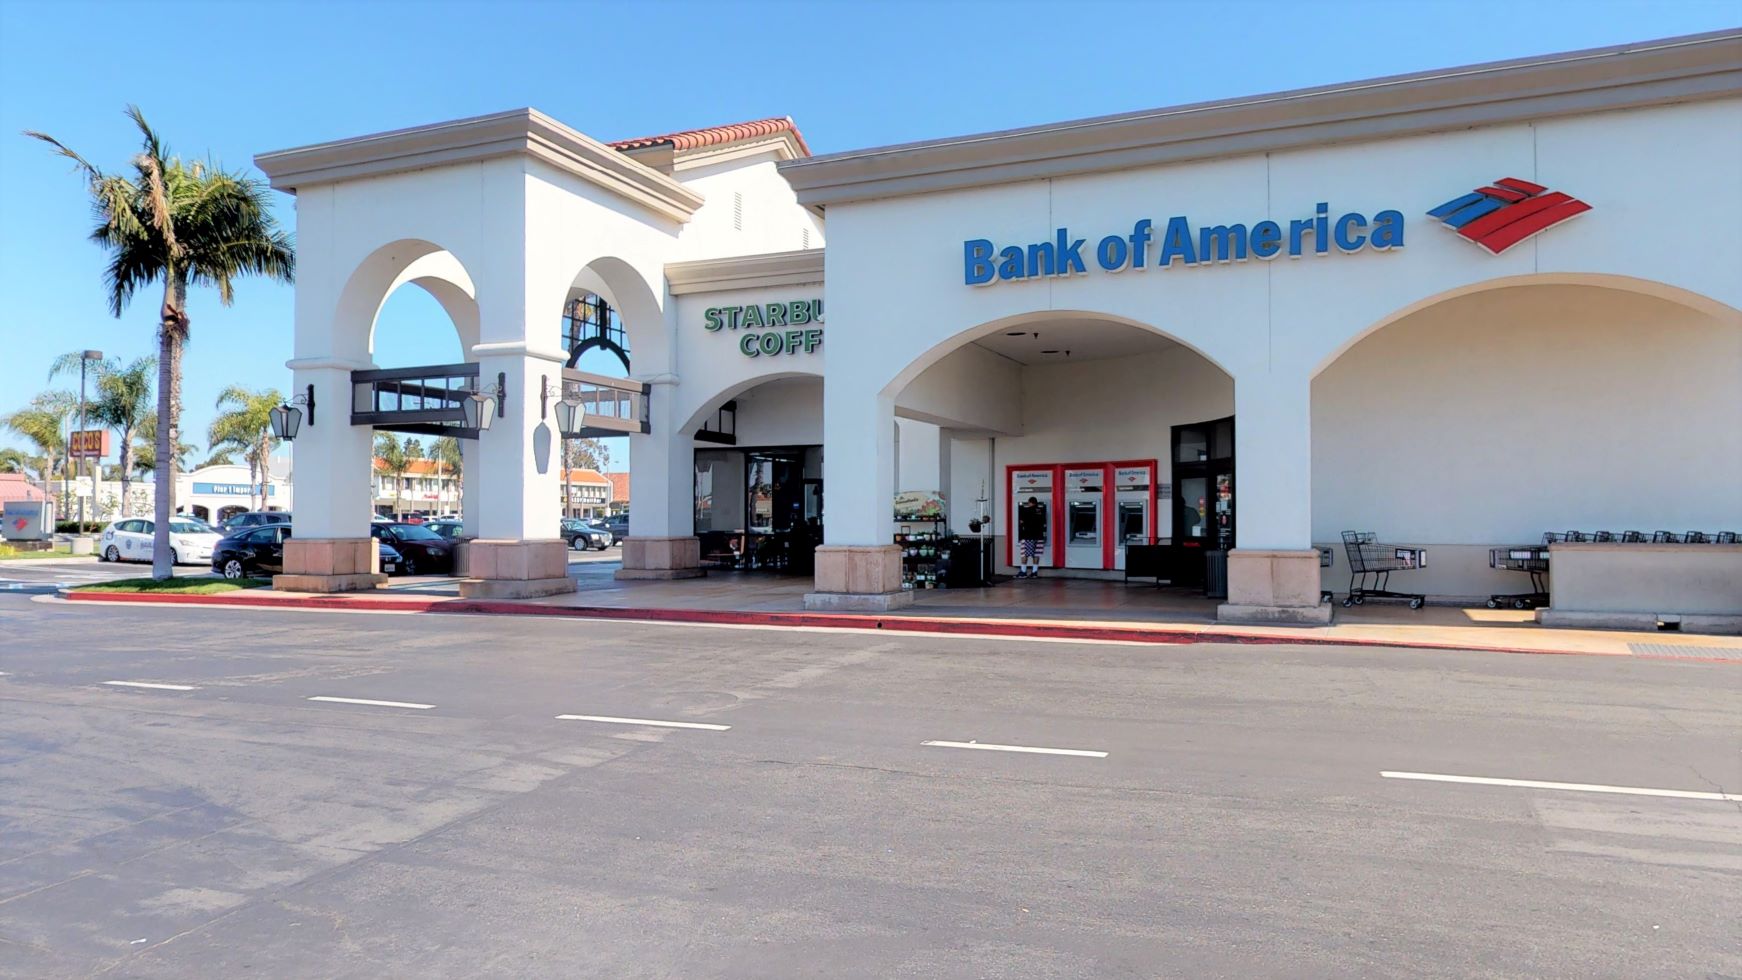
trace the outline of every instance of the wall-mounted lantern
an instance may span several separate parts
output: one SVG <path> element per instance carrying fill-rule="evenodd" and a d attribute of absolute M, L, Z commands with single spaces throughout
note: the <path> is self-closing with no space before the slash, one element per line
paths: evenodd
<path fill-rule="evenodd" d="M 299 406 L 306 408 L 307 419 L 311 429 L 315 422 L 315 398 L 314 387 L 312 383 L 307 386 L 305 394 L 296 396 L 288 402 L 271 409 L 269 413 L 269 422 L 273 433 L 276 438 L 287 441 L 293 441 L 298 433 L 303 420 L 304 411 Z"/>

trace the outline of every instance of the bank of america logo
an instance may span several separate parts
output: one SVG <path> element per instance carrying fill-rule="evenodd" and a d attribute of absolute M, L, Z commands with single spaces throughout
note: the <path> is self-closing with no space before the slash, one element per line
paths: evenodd
<path fill-rule="evenodd" d="M 1449 201 L 1427 212 L 1461 236 L 1493 254 L 1498 254 L 1522 241 L 1591 209 L 1590 205 L 1571 196 L 1528 181 L 1508 177 Z"/>

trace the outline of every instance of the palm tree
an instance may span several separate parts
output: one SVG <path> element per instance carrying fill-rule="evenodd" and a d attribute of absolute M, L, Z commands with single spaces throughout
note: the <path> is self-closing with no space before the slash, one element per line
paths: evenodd
<path fill-rule="evenodd" d="M 252 178 L 200 161 L 185 162 L 170 152 L 135 105 L 126 110 L 142 137 L 142 151 L 131 160 L 132 176 L 106 174 L 50 135 L 27 131 L 73 161 L 87 182 L 98 220 L 90 238 L 110 252 L 104 279 L 112 314 L 119 318 L 137 290 L 160 281 L 164 290 L 159 312 L 157 371 L 158 420 L 153 578 L 166 579 L 173 574 L 169 539 L 176 471 L 173 447 L 179 446 L 182 353 L 191 332 L 186 298 L 189 285 L 212 285 L 226 307 L 232 303 L 235 279 L 256 274 L 287 283 L 293 279 L 294 259 L 291 240 L 268 210 L 265 186 Z"/>
<path fill-rule="evenodd" d="M 142 474 L 156 473 L 157 423 L 157 414 L 151 413 L 143 417 L 136 433 L 132 449 L 134 469 Z M 191 444 L 178 441 L 175 456 L 175 466 L 178 472 L 187 469 L 187 460 L 196 447 Z"/>
<path fill-rule="evenodd" d="M 281 443 L 272 433 L 270 418 L 271 411 L 283 402 L 283 395 L 275 389 L 252 391 L 233 384 L 219 393 L 215 407 L 222 411 L 209 426 L 208 441 L 211 450 L 228 449 L 241 453 L 249 466 L 250 476 L 250 503 L 254 510 L 264 509 L 270 454 Z M 255 504 L 257 490 L 259 503 Z"/>
<path fill-rule="evenodd" d="M 194 469 L 202 469 L 215 466 L 234 465 L 234 458 L 230 450 L 219 450 L 210 453 L 206 460 L 196 465 Z"/>
<path fill-rule="evenodd" d="M 451 468 L 456 476 L 456 487 L 457 493 L 455 511 L 459 510 L 458 500 L 463 499 L 463 487 L 462 454 L 458 439 L 449 435 L 432 440 L 429 456 L 437 465 L 438 488 L 444 486 L 442 479 L 447 468 Z"/>
<path fill-rule="evenodd" d="M 66 448 L 66 427 L 76 408 L 77 400 L 69 391 L 50 390 L 37 394 L 26 407 L 0 418 L 0 424 L 33 443 L 44 461 L 42 476 L 45 493 L 57 467 L 58 459 Z M 63 480 L 60 510 L 64 513 L 71 487 Z"/>
<path fill-rule="evenodd" d="M 16 473 L 28 476 L 30 472 L 41 465 L 43 460 L 39 457 L 34 457 L 16 448 L 6 447 L 0 449 L 0 473 Z"/>
<path fill-rule="evenodd" d="M 87 404 L 87 415 L 119 434 L 118 477 L 122 487 L 121 516 L 131 517 L 131 485 L 134 468 L 134 437 L 140 431 L 143 421 L 151 414 L 152 378 L 156 371 L 156 359 L 147 355 L 123 367 L 113 358 L 101 360 L 95 367 L 95 400 Z M 59 374 L 77 372 L 83 361 L 82 352 L 74 351 L 63 355 L 54 362 L 50 372 L 50 379 Z"/>
<path fill-rule="evenodd" d="M 375 436 L 374 456 L 381 461 L 383 470 L 391 477 L 394 493 L 393 512 L 396 520 L 401 516 L 401 489 L 403 478 L 409 467 L 410 461 L 400 440 L 390 432 L 377 432 Z"/>

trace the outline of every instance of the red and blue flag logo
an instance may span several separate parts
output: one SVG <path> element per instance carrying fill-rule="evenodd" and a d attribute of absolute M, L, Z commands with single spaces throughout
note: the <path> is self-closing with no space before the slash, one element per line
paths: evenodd
<path fill-rule="evenodd" d="M 1522 241 L 1591 209 L 1590 205 L 1571 196 L 1528 181 L 1508 177 L 1444 203 L 1427 212 L 1460 236 L 1497 255 Z"/>

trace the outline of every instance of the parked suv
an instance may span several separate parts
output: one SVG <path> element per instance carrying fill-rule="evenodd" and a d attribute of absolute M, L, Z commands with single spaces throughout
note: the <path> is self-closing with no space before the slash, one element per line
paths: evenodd
<path fill-rule="evenodd" d="M 274 511 L 262 511 L 260 512 L 246 512 L 235 514 L 221 522 L 219 530 L 230 533 L 249 528 L 277 524 L 291 524 L 292 516 L 290 512 Z"/>
<path fill-rule="evenodd" d="M 594 526 L 608 530 L 611 534 L 611 541 L 613 545 L 618 544 L 629 535 L 628 515 L 613 515 L 598 519 L 593 522 Z"/>

